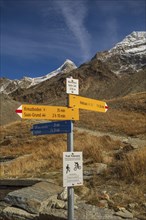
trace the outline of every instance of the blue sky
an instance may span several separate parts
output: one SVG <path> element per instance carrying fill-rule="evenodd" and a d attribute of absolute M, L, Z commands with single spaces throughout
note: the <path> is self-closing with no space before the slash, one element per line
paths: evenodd
<path fill-rule="evenodd" d="M 134 31 L 145 31 L 146 25 L 146 0 L 0 0 L 1 16 L 1 61 L 0 76 L 12 79 L 21 79 L 23 76 L 36 77 L 44 75 L 56 69 L 67 59 L 72 60 L 77 66 L 91 59 L 97 52 L 110 49 L 118 42 Z"/>

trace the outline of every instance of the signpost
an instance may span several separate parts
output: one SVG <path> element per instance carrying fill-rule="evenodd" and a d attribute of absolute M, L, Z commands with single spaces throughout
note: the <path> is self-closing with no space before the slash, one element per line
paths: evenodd
<path fill-rule="evenodd" d="M 66 93 L 70 95 L 68 95 L 68 102 L 67 107 L 57 106 L 34 105 L 30 105 L 26 104 L 20 106 L 16 111 L 19 116 L 24 119 L 32 119 L 53 120 L 54 122 L 44 123 L 38 124 L 34 124 L 31 130 L 33 135 L 56 134 L 63 133 L 67 133 L 67 152 L 63 152 L 63 186 L 68 188 L 68 220 L 74 220 L 74 190 L 73 186 L 79 185 L 83 185 L 83 169 L 82 152 L 74 152 L 73 141 L 73 120 L 79 120 L 79 109 L 83 109 L 88 110 L 100 112 L 105 112 L 109 109 L 105 102 L 78 96 L 79 92 L 79 84 L 78 79 L 73 79 L 72 77 L 66 79 Z M 54 120 L 59 120 L 55 121 Z"/>
<path fill-rule="evenodd" d="M 74 190 L 73 186 L 68 186 L 68 216 L 68 220 L 74 220 Z M 74 79 L 71 77 L 72 78 L 67 78 L 66 81 L 66 93 L 69 94 L 74 94 L 78 95 L 79 93 L 79 86 L 78 79 Z M 68 152 L 72 152 L 74 151 L 73 142 L 73 121 L 71 121 L 71 132 L 67 134 L 67 150 Z M 67 106 L 70 107 L 69 104 L 69 96 L 68 94 Z"/>
<path fill-rule="evenodd" d="M 52 120 L 79 120 L 79 114 L 78 109 L 69 108 L 60 106 L 56 106 L 34 105 L 23 104 L 25 105 L 21 105 L 16 111 L 16 112 L 21 118 L 26 119 L 40 119 L 45 120 L 43 119 Z"/>
<path fill-rule="evenodd" d="M 83 185 L 83 165 L 82 156 L 82 152 L 63 152 L 63 186 L 65 187 L 76 186 Z"/>
<path fill-rule="evenodd" d="M 71 121 L 55 121 L 57 122 L 42 123 L 33 125 L 33 128 L 31 130 L 33 135 L 38 135 L 53 134 L 69 133 L 71 132 Z"/>
<path fill-rule="evenodd" d="M 106 112 L 108 110 L 108 106 L 107 106 L 106 102 L 101 101 L 93 99 L 82 97 L 81 96 L 69 95 L 69 107 L 75 108 L 88 110 L 100 112 Z"/>

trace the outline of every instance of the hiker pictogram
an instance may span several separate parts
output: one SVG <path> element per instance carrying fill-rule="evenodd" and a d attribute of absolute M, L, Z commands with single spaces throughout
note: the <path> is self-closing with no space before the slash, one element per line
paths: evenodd
<path fill-rule="evenodd" d="M 67 164 L 66 169 L 66 174 L 71 171 L 70 170 L 69 164 Z"/>
<path fill-rule="evenodd" d="M 78 162 L 74 162 L 74 170 L 75 172 L 78 168 L 80 171 L 81 167 Z"/>

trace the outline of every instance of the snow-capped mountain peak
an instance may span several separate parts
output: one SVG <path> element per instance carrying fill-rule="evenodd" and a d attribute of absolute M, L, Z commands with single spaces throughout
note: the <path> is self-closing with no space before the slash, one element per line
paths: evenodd
<path fill-rule="evenodd" d="M 103 62 L 116 74 L 121 74 L 126 73 L 131 74 L 135 72 L 139 72 L 141 70 L 146 67 L 146 32 L 143 31 L 139 32 L 134 31 L 129 35 L 125 37 L 122 41 L 118 43 L 111 49 L 106 53 L 104 53 L 104 56 L 98 56 L 97 58 L 101 60 Z"/>
<path fill-rule="evenodd" d="M 20 80 L 11 80 L 3 78 L 0 79 L 1 84 L 0 85 L 0 93 L 2 93 L 9 94 L 13 92 L 19 88 L 24 88 L 22 89 L 28 88 L 35 85 L 40 83 L 53 77 L 59 74 L 64 74 L 62 73 L 68 72 L 78 67 L 70 60 L 68 58 L 59 68 L 45 75 L 38 77 L 34 78 L 28 77 L 24 77 Z"/>
<path fill-rule="evenodd" d="M 59 74 L 59 73 L 63 73 L 68 72 L 78 67 L 70 60 L 68 58 L 58 69 L 51 72 L 45 75 L 40 77 L 32 78 L 32 84 L 29 86 L 35 85 L 41 82 L 51 78 Z"/>
<path fill-rule="evenodd" d="M 71 60 L 67 59 L 58 69 L 52 72 L 47 74 L 46 76 L 50 78 L 55 75 L 56 75 L 61 72 L 64 72 L 62 73 L 70 71 L 73 69 L 76 69 L 77 67 Z"/>
<path fill-rule="evenodd" d="M 145 53 L 146 51 L 146 32 L 142 31 L 144 32 L 137 32 L 135 31 L 133 32 L 129 35 L 125 37 L 122 41 L 116 44 L 115 47 L 114 47 L 108 52 L 115 52 L 120 50 L 121 52 L 134 53 Z"/>

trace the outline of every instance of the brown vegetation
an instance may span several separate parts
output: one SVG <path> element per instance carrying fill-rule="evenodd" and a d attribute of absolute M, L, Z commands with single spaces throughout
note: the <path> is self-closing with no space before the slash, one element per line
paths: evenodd
<path fill-rule="evenodd" d="M 123 158 L 120 162 L 116 164 L 116 171 L 118 178 L 123 179 L 124 179 L 129 182 L 138 181 L 139 183 L 140 179 L 141 179 L 143 183 L 144 177 L 146 182 L 146 175 L 145 177 L 146 171 L 146 145 L 145 147 L 132 151 L 131 151 L 123 156 Z"/>
<path fill-rule="evenodd" d="M 146 133 L 146 93 L 136 93 L 138 94 L 134 94 L 120 98 L 109 100 L 106 101 L 109 107 L 109 110 L 105 113 L 100 113 L 92 112 L 81 110 L 80 113 L 80 121 L 78 122 L 78 126 L 79 126 L 91 129 L 98 130 L 106 132 L 106 131 L 111 132 L 117 134 L 115 133 L 131 136 L 137 136 Z"/>
<path fill-rule="evenodd" d="M 46 172 L 50 170 L 57 170 L 62 167 L 62 155 L 64 151 L 67 151 L 67 139 L 66 135 L 33 136 L 25 129 L 28 129 L 28 123 L 24 122 L 18 122 L 13 125 L 13 130 L 11 131 L 9 136 L 11 140 L 7 146 L 1 146 L 1 157 L 12 156 L 16 157 L 16 159 L 2 164 L 1 167 L 2 170 L 1 177 L 5 178 L 8 177 L 36 175 L 40 175 L 42 172 Z M 83 151 L 84 159 L 92 158 L 93 162 L 102 162 L 103 158 L 104 152 L 109 151 L 109 149 L 114 149 L 114 147 L 120 146 L 120 141 L 114 141 L 109 137 L 100 137 L 92 136 L 87 133 L 81 133 L 75 132 L 74 139 L 74 145 L 75 151 Z M 9 125 L 2 131 L 3 136 L 7 132 L 8 134 Z M 23 126 L 23 136 L 19 135 L 20 130 Z M 14 132 L 16 136 L 14 140 Z"/>
<path fill-rule="evenodd" d="M 129 203 L 136 202 L 140 203 L 138 209 L 143 211 L 142 205 L 145 200 L 144 195 L 146 191 L 146 145 L 143 146 L 137 142 L 138 145 L 136 150 L 133 146 L 127 144 L 124 140 L 130 136 L 130 139 L 134 137 L 138 140 L 143 139 L 146 131 L 145 124 L 146 115 L 143 110 L 145 105 L 145 94 L 136 94 L 129 97 L 124 97 L 120 99 L 108 101 L 107 102 L 110 107 L 108 113 L 99 113 L 83 111 L 80 111 L 80 121 L 74 124 L 75 129 L 74 136 L 74 151 L 83 151 L 83 156 L 84 162 L 89 161 L 88 164 L 84 163 L 84 167 L 92 165 L 93 167 L 95 163 L 106 163 L 108 167 L 107 171 L 101 175 L 96 175 L 88 181 L 84 181 L 84 185 L 76 189 L 80 195 L 86 198 L 91 204 L 98 204 L 99 200 L 99 195 L 102 190 L 106 190 L 108 192 L 110 197 L 115 203 L 117 205 L 126 207 Z M 9 178 L 13 177 L 22 178 L 30 177 L 49 178 L 54 178 L 58 183 L 62 185 L 62 159 L 63 153 L 67 148 L 67 134 L 53 135 L 33 136 L 30 131 L 32 124 L 39 123 L 31 120 L 24 120 L 0 127 L 1 140 L 0 144 L 1 158 L 9 157 L 13 157 L 16 159 L 1 163 L 1 178 Z M 123 141 L 120 139 L 114 140 L 110 134 L 116 134 L 122 137 Z M 84 132 L 77 128 L 79 127 L 84 128 Z M 88 193 L 84 194 L 84 189 L 86 189 Z M 102 135 L 103 131 L 107 135 Z M 94 136 L 92 133 L 94 130 Z M 57 175 L 53 174 L 57 172 Z"/>

